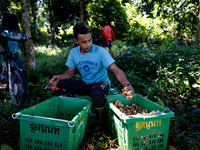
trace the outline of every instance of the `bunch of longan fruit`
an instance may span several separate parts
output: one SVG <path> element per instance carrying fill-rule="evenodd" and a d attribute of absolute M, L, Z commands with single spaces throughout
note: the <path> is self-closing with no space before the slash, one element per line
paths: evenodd
<path fill-rule="evenodd" d="M 135 115 L 139 113 L 140 114 L 144 114 L 149 113 L 147 109 L 143 109 L 134 103 L 130 105 L 125 105 L 120 102 L 122 101 L 116 100 L 113 104 L 123 113 L 125 113 L 127 115 Z"/>
<path fill-rule="evenodd" d="M 130 90 L 127 91 L 127 87 L 123 87 L 125 88 L 121 91 L 123 91 L 123 95 L 125 96 L 127 100 L 131 100 L 133 96 L 133 92 Z"/>

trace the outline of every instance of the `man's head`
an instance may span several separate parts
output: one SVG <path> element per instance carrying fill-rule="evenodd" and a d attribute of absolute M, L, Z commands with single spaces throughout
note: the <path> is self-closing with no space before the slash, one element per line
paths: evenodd
<path fill-rule="evenodd" d="M 74 27 L 74 38 L 75 36 L 74 42 L 77 44 L 79 44 L 81 52 L 82 53 L 84 54 L 85 53 L 89 52 L 91 50 L 92 44 L 92 38 L 91 29 L 87 24 L 83 23 L 77 23 Z"/>
<path fill-rule="evenodd" d="M 77 23 L 74 27 L 74 35 L 75 39 L 77 39 L 79 34 L 84 34 L 91 33 L 91 29 L 86 23 L 80 22 L 82 23 Z"/>

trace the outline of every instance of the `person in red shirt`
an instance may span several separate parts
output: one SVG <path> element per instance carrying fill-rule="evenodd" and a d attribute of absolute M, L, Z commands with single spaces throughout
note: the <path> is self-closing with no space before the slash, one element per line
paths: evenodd
<path fill-rule="evenodd" d="M 114 53 L 111 48 L 112 39 L 114 42 L 115 38 L 115 35 L 112 29 L 109 25 L 105 25 L 107 24 L 103 21 L 101 21 L 100 24 L 103 28 L 101 30 L 102 36 L 103 34 L 103 40 L 102 44 L 105 49 L 107 48 L 105 47 L 108 47 L 111 54 L 113 58 L 115 58 Z"/>

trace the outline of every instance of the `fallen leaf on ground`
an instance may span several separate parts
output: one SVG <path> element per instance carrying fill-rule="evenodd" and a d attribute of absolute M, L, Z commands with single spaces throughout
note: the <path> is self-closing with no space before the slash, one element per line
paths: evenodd
<path fill-rule="evenodd" d="M 93 145 L 92 144 L 88 144 L 88 146 L 89 150 L 95 150 Z"/>
<path fill-rule="evenodd" d="M 167 150 L 178 150 L 176 148 L 170 145 L 168 145 L 167 148 Z"/>

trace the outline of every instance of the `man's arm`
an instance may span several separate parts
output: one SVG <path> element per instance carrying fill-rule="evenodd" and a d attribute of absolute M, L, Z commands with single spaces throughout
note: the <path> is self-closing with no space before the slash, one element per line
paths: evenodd
<path fill-rule="evenodd" d="M 67 79 L 71 79 L 75 74 L 75 69 L 69 67 L 67 71 L 65 73 L 58 75 L 54 75 L 51 79 L 52 81 L 55 80 L 55 81 L 53 82 L 53 86 L 55 86 L 56 87 L 59 81 L 62 80 Z M 55 79 L 56 78 L 60 78 L 57 80 L 56 81 Z"/>
<path fill-rule="evenodd" d="M 113 72 L 115 75 L 117 79 L 123 86 L 124 88 L 127 84 L 128 86 L 126 87 L 126 91 L 127 91 L 131 90 L 133 95 L 134 93 L 134 92 L 133 88 L 127 78 L 123 71 L 114 63 L 112 63 L 109 67 L 110 70 L 113 71 Z"/>
<path fill-rule="evenodd" d="M 75 69 L 69 67 L 67 71 L 64 73 L 60 75 L 58 75 L 60 79 L 61 80 L 68 79 L 72 78 L 75 74 Z"/>

